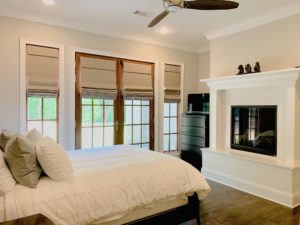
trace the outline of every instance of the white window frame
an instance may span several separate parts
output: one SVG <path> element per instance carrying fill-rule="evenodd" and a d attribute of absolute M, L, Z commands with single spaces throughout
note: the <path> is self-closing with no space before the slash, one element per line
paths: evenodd
<path fill-rule="evenodd" d="M 59 49 L 59 102 L 58 100 L 59 106 L 59 113 L 58 111 L 59 119 L 58 123 L 59 139 L 59 143 L 63 145 L 65 141 L 64 136 L 65 138 L 64 123 L 64 46 L 63 44 L 45 41 L 42 41 L 29 38 L 20 38 L 20 100 L 19 131 L 21 133 L 26 133 L 26 96 L 27 98 L 26 91 L 26 47 L 28 44 L 41 46 L 55 48 Z"/>

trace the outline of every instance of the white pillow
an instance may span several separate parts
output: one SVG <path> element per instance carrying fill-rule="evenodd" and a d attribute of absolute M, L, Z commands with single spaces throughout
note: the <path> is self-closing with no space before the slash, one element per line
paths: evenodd
<path fill-rule="evenodd" d="M 36 128 L 32 129 L 25 134 L 25 138 L 26 137 L 30 140 L 35 144 L 42 138 L 43 138 L 42 134 L 36 129 L 34 129 Z"/>
<path fill-rule="evenodd" d="M 45 173 L 51 178 L 56 181 L 69 181 L 73 179 L 73 170 L 71 162 L 68 155 L 67 154 L 63 147 L 55 142 L 49 137 L 46 137 L 39 140 L 36 145 L 36 150 L 38 161 L 40 164 Z"/>
<path fill-rule="evenodd" d="M 1 150 L 0 152 L 0 195 L 3 195 L 8 192 L 14 189 L 16 183 L 6 164 L 3 156 L 3 152 Z"/>

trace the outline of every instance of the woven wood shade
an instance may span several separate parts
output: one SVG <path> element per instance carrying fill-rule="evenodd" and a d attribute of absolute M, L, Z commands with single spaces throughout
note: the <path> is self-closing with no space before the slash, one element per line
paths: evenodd
<path fill-rule="evenodd" d="M 28 95 L 58 95 L 59 91 L 59 51 L 57 48 L 43 47 L 44 46 L 26 45 L 26 69 L 27 87 L 27 91 Z"/>
<path fill-rule="evenodd" d="M 82 97 L 103 98 L 113 99 L 116 97 L 117 93 L 116 74 L 116 70 L 117 66 L 116 61 L 108 59 L 95 58 L 83 57 L 80 58 L 81 62 L 80 72 L 81 78 L 81 93 Z"/>
<path fill-rule="evenodd" d="M 164 85 L 165 87 L 165 101 L 169 101 L 180 102 L 181 96 L 181 82 L 180 84 L 181 77 L 180 72 L 181 74 L 181 68 L 180 66 L 170 65 L 166 64 L 165 67 Z"/>
<path fill-rule="evenodd" d="M 124 62 L 123 77 L 123 95 L 125 99 L 140 99 L 149 100 L 153 99 L 153 94 L 152 73 L 152 68 L 151 64 L 144 64 L 132 62 Z"/>

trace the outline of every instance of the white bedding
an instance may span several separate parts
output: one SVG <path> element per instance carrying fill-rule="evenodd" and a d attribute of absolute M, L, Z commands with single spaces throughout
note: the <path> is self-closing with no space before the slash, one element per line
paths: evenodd
<path fill-rule="evenodd" d="M 209 187 L 206 181 L 198 171 L 188 164 L 177 158 L 163 154 L 145 150 L 132 146 L 114 146 L 99 149 L 75 151 L 70 151 L 69 153 L 74 170 L 74 181 L 69 183 L 58 183 L 46 177 L 41 178 L 36 189 L 32 189 L 19 185 L 16 186 L 15 191 L 8 193 L 5 197 L 5 220 L 9 220 L 34 214 L 41 213 L 47 216 L 57 225 L 82 225 L 114 220 L 120 218 L 131 210 L 137 207 L 154 207 L 153 202 L 155 202 L 174 199 L 179 196 L 185 197 L 190 194 L 197 192 L 200 199 L 204 198 L 209 191 Z"/>

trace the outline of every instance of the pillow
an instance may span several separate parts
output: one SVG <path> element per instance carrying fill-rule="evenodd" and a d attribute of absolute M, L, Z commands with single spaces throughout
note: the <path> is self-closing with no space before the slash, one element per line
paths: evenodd
<path fill-rule="evenodd" d="M 34 129 L 36 128 L 32 129 L 25 134 L 25 138 L 26 137 L 30 140 L 35 144 L 43 137 L 41 133 L 36 129 Z"/>
<path fill-rule="evenodd" d="M 5 162 L 4 157 L 2 152 L 0 150 L 0 195 L 4 195 L 5 193 L 10 191 L 14 189 L 16 183 L 9 170 Z"/>
<path fill-rule="evenodd" d="M 38 163 L 36 155 L 34 143 L 27 138 L 21 136 L 17 136 L 15 140 L 6 148 L 5 154 L 5 158 L 7 162 L 12 175 L 19 184 L 32 188 L 35 188 L 37 185 L 42 171 Z"/>
<path fill-rule="evenodd" d="M 36 146 L 36 151 L 38 160 L 44 172 L 52 179 L 56 181 L 69 181 L 73 179 L 73 170 L 71 162 L 64 148 L 49 137 L 46 137 L 39 140 Z"/>
<path fill-rule="evenodd" d="M 4 153 L 5 149 L 5 148 L 10 139 L 15 138 L 17 135 L 14 133 L 8 130 L 2 130 L 2 133 L 0 135 L 0 148 Z"/>

